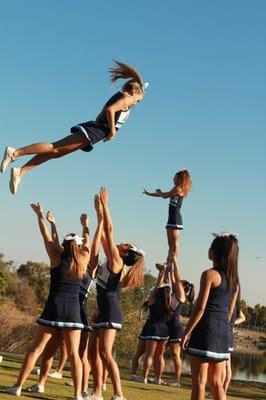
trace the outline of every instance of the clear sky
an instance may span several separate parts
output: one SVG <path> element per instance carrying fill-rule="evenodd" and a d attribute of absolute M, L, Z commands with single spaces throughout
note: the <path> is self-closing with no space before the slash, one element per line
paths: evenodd
<path fill-rule="evenodd" d="M 136 66 L 150 85 L 143 101 L 132 112 L 126 124 L 112 142 L 99 143 L 89 155 L 80 151 L 59 160 L 52 161 L 29 173 L 25 178 L 16 196 L 12 196 L 8 191 L 9 171 L 0 176 L 1 205 L 0 209 L 1 233 L 0 249 L 8 259 L 21 263 L 27 260 L 47 261 L 34 216 L 29 206 L 31 202 L 39 201 L 54 212 L 61 235 L 70 231 L 79 230 L 79 214 L 86 210 L 91 217 L 91 231 L 96 226 L 92 199 L 101 185 L 108 187 L 116 241 L 133 241 L 146 250 L 146 266 L 154 272 L 154 262 L 166 260 L 167 248 L 165 226 L 167 218 L 168 201 L 144 196 L 141 188 L 169 190 L 172 186 L 172 177 L 178 169 L 186 168 L 191 172 L 193 183 L 191 194 L 183 203 L 182 213 L 185 228 L 181 236 L 180 256 L 182 276 L 198 284 L 201 272 L 211 265 L 206 256 L 212 233 L 225 229 L 239 234 L 240 248 L 240 273 L 242 284 L 242 295 L 250 305 L 265 304 L 266 258 L 265 242 L 266 236 L 266 163 L 265 159 L 266 137 L 266 88 L 265 82 L 266 60 L 266 2 L 262 0 L 186 1 L 169 0 L 165 2 L 136 0 L 125 5 L 124 1 L 47 0 L 43 2 L 34 0 L 12 1 L 2 0 L 0 17 L 1 51 L 1 83 L 0 108 L 1 154 L 7 144 L 16 147 L 39 141 L 54 141 L 68 134 L 70 126 L 95 118 L 104 103 L 121 86 L 111 87 L 107 71 L 114 58 Z M 20 160 L 15 165 L 20 166 L 25 160 Z"/>

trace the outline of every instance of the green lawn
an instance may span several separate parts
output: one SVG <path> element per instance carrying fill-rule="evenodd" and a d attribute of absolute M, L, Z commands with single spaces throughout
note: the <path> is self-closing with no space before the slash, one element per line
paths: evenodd
<path fill-rule="evenodd" d="M 190 400 L 191 380 L 189 376 L 182 377 L 182 388 L 171 388 L 167 386 L 161 386 L 149 384 L 145 385 L 141 383 L 135 383 L 127 380 L 128 371 L 122 369 L 121 374 L 123 379 L 122 383 L 124 394 L 128 400 L 160 400 L 165 399 L 174 400 Z M 59 400 L 71 399 L 73 397 L 72 392 L 72 388 L 64 385 L 65 381 L 69 380 L 70 376 L 69 371 L 65 371 L 63 380 L 58 380 L 49 378 L 45 387 L 46 394 L 31 394 L 24 391 L 20 398 L 26 400 L 32 398 L 36 399 Z M 0 365 L 0 400 L 7 400 L 13 398 L 9 395 L 5 394 L 5 388 L 13 383 L 16 379 L 21 363 L 21 358 L 14 355 L 4 355 L 4 360 Z M 262 385 L 242 382 L 233 382 L 230 389 L 228 400 L 255 399 L 253 400 L 266 399 L 266 385 Z M 109 382 L 107 391 L 104 395 L 104 399 L 110 399 L 112 395 L 111 385 Z M 31 374 L 26 383 L 25 387 L 36 382 L 36 376 Z"/>

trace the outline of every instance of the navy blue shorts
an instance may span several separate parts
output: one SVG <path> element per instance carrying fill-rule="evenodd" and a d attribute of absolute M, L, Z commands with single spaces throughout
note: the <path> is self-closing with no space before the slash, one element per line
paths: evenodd
<path fill-rule="evenodd" d="M 88 145 L 81 149 L 82 150 L 86 152 L 88 152 L 92 150 L 94 146 L 94 144 L 106 138 L 110 131 L 110 128 L 104 125 L 100 125 L 98 124 L 94 121 L 90 121 L 76 125 L 71 128 L 71 133 L 80 133 L 84 135 L 88 140 Z"/>

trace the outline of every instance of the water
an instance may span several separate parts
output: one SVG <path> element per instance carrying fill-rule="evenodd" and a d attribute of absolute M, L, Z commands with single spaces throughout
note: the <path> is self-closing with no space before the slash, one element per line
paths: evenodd
<path fill-rule="evenodd" d="M 247 381 L 254 381 L 259 382 L 266 383 L 266 351 L 258 351 L 246 353 L 242 351 L 234 351 L 232 354 L 232 378 Z M 190 367 L 188 362 L 185 358 L 183 361 L 183 367 L 185 371 L 189 371 Z M 167 363 L 169 370 L 171 370 L 171 360 L 168 358 Z"/>

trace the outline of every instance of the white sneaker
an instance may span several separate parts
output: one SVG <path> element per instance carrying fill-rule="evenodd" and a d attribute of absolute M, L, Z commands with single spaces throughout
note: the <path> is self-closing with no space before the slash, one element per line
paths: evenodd
<path fill-rule="evenodd" d="M 11 147 L 6 147 L 5 151 L 1 164 L 0 168 L 0 172 L 4 172 L 10 163 L 11 162 L 15 161 L 16 157 L 15 159 L 14 153 L 16 149 Z"/>
<path fill-rule="evenodd" d="M 68 381 L 66 381 L 65 384 L 67 386 L 73 387 L 74 385 L 72 380 Z"/>
<path fill-rule="evenodd" d="M 0 364 L 3 360 L 3 358 L 0 354 Z"/>
<path fill-rule="evenodd" d="M 102 390 L 105 391 L 107 390 L 107 385 L 108 384 L 104 383 L 102 385 Z"/>
<path fill-rule="evenodd" d="M 40 375 L 40 368 L 36 368 L 30 373 L 36 375 Z"/>
<path fill-rule="evenodd" d="M 19 387 L 15 385 L 12 386 L 6 389 L 6 393 L 11 394 L 18 396 L 21 396 L 21 387 Z"/>
<path fill-rule="evenodd" d="M 172 381 L 174 382 L 170 382 L 168 385 L 171 387 L 181 387 L 181 386 L 180 382 L 176 381 Z"/>
<path fill-rule="evenodd" d="M 140 377 L 138 375 L 134 374 L 133 374 L 129 376 L 129 380 L 133 381 L 137 381 Z"/>
<path fill-rule="evenodd" d="M 119 396 L 115 395 L 113 396 L 112 396 L 111 400 L 126 400 L 126 398 L 122 396 Z"/>
<path fill-rule="evenodd" d="M 11 169 L 10 180 L 9 187 L 12 194 L 16 194 L 18 187 L 22 178 L 21 173 L 21 168 L 13 168 Z"/>
<path fill-rule="evenodd" d="M 147 378 L 145 378 L 142 376 L 136 376 L 135 382 L 136 381 L 137 382 L 141 382 L 145 384 L 147 384 Z"/>
<path fill-rule="evenodd" d="M 44 393 L 44 385 L 38 383 L 30 386 L 26 389 L 28 392 L 37 393 Z"/>
<path fill-rule="evenodd" d="M 49 375 L 47 376 L 58 379 L 62 379 L 62 373 L 59 373 L 58 371 L 54 371 L 47 374 Z"/>
<path fill-rule="evenodd" d="M 103 397 L 99 395 L 97 395 L 93 393 L 92 394 L 88 394 L 87 396 L 87 400 L 103 400 Z"/>
<path fill-rule="evenodd" d="M 159 379 L 155 378 L 154 378 L 152 383 L 158 385 L 166 385 L 166 382 L 160 378 Z"/>
<path fill-rule="evenodd" d="M 73 398 L 73 400 L 83 400 L 83 396 L 81 395 L 75 395 Z"/>

